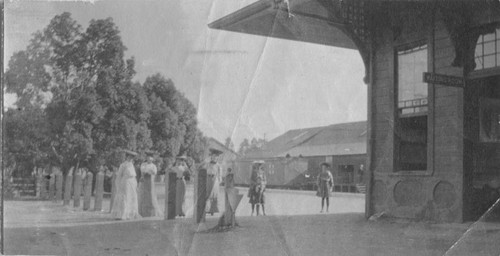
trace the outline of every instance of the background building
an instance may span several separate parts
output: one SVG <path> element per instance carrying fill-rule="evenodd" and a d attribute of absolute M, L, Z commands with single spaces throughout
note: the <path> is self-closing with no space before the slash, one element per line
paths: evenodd
<path fill-rule="evenodd" d="M 237 184 L 249 184 L 251 163 L 256 160 L 264 160 L 269 186 L 308 189 L 312 189 L 320 169 L 320 163 L 327 162 L 332 165 L 331 171 L 334 177 L 337 191 L 356 192 L 356 184 L 363 184 L 362 173 L 366 160 L 366 122 L 356 122 L 352 123 L 335 124 L 330 126 L 291 130 L 270 141 L 260 150 L 250 152 L 238 160 L 235 168 Z"/>

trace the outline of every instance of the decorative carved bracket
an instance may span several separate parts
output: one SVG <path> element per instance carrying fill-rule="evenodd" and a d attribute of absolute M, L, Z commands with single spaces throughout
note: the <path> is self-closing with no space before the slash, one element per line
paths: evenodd
<path fill-rule="evenodd" d="M 443 5 L 439 8 L 442 14 L 445 25 L 450 35 L 450 38 L 455 49 L 455 58 L 451 65 L 454 67 L 461 67 L 464 69 L 464 73 L 466 74 L 474 70 L 476 66 L 474 57 L 476 44 L 480 35 L 493 32 L 496 27 L 494 24 L 485 25 L 480 27 L 471 27 L 475 7 L 464 3 L 458 4 L 458 3 L 452 6 L 448 5 Z"/>

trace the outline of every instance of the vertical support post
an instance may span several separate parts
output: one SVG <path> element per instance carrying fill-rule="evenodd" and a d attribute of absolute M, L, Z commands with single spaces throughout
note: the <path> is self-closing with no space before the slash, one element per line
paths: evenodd
<path fill-rule="evenodd" d="M 60 171 L 56 173 L 55 178 L 55 188 L 56 190 L 55 199 L 58 202 L 60 202 L 62 199 L 63 179 L 63 175 L 61 171 Z"/>
<path fill-rule="evenodd" d="M 78 169 L 75 175 L 74 179 L 74 190 L 73 201 L 74 207 L 80 207 L 80 201 L 82 186 L 82 178 L 81 169 Z"/>
<path fill-rule="evenodd" d="M 116 178 L 117 171 L 114 167 L 113 170 L 113 171 L 111 183 L 111 194 L 110 203 L 109 212 L 113 211 L 112 210 L 113 204 L 114 204 L 114 200 L 116 196 L 116 182 L 117 176 Z"/>
<path fill-rule="evenodd" d="M 73 176 L 73 168 L 71 168 L 68 172 L 66 176 L 64 187 L 64 196 L 63 205 L 68 205 L 70 204 L 72 188 Z"/>
<path fill-rule="evenodd" d="M 102 205 L 104 189 L 104 172 L 101 170 L 97 173 L 96 178 L 96 190 L 95 197 L 94 210 L 97 211 L 101 211 L 102 209 Z"/>
<path fill-rule="evenodd" d="M 49 184 L 49 200 L 54 201 L 55 201 L 55 174 L 53 171 L 50 175 Z"/>
<path fill-rule="evenodd" d="M 90 206 L 92 192 L 92 188 L 93 176 L 92 172 L 88 171 L 87 172 L 85 176 L 84 195 L 83 210 L 89 210 Z"/>
<path fill-rule="evenodd" d="M 165 203 L 165 213 L 166 219 L 174 219 L 175 217 L 175 213 L 176 211 L 175 206 L 176 200 L 175 202 L 176 196 L 176 182 L 177 176 L 175 172 L 169 172 L 167 177 L 166 175 L 166 184 L 165 188 L 166 192 Z"/>
<path fill-rule="evenodd" d="M 198 171 L 197 180 L 197 192 L 196 213 L 196 223 L 205 222 L 205 210 L 207 195 L 207 171 L 204 167 Z"/>
<path fill-rule="evenodd" d="M 38 173 L 36 175 L 36 196 L 37 198 L 41 198 L 42 196 L 43 178 L 44 179 L 43 175 L 42 175 Z"/>

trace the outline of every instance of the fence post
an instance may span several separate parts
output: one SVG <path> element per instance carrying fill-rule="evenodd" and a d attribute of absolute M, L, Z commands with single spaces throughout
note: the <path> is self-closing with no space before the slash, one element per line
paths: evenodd
<path fill-rule="evenodd" d="M 175 208 L 176 200 L 175 201 L 176 195 L 176 182 L 177 176 L 175 172 L 169 172 L 167 177 L 166 175 L 165 186 L 165 193 L 166 191 L 165 200 L 165 215 L 166 219 L 174 219 L 176 210 Z"/>
<path fill-rule="evenodd" d="M 56 173 L 55 178 L 55 187 L 56 189 L 55 200 L 59 202 L 62 200 L 62 196 L 63 180 L 63 175 L 60 171 Z"/>
<path fill-rule="evenodd" d="M 197 186 L 197 196 L 195 204 L 195 213 L 196 223 L 205 222 L 205 210 L 207 195 L 207 169 L 203 168 L 199 170 L 198 169 L 198 173 L 195 186 Z"/>
<path fill-rule="evenodd" d="M 102 209 L 102 205 L 104 189 L 104 172 L 101 170 L 97 173 L 96 178 L 96 189 L 94 206 L 94 210 L 97 211 L 101 211 Z"/>
<path fill-rule="evenodd" d="M 64 192 L 64 198 L 63 205 L 69 205 L 71 198 L 71 194 L 73 178 L 73 166 L 68 172 L 66 176 L 64 187 L 65 187 Z"/>
<path fill-rule="evenodd" d="M 111 183 L 111 194 L 110 203 L 109 212 L 111 212 L 113 207 L 115 196 L 116 198 L 116 182 L 117 176 L 116 178 L 117 170 L 114 168 L 113 167 L 113 171 Z"/>
<path fill-rule="evenodd" d="M 89 171 L 88 170 L 85 176 L 84 195 L 83 209 L 84 211 L 89 209 L 91 200 L 92 191 L 93 173 Z"/>
<path fill-rule="evenodd" d="M 81 169 L 78 169 L 76 172 L 74 179 L 74 190 L 73 201 L 74 207 L 79 207 L 80 205 L 80 201 L 82 185 L 82 176 Z"/>
<path fill-rule="evenodd" d="M 43 175 L 37 173 L 36 176 L 36 196 L 37 198 L 41 198 L 42 196 L 42 189 L 43 179 Z"/>
<path fill-rule="evenodd" d="M 55 174 L 53 172 L 48 176 L 50 177 L 49 182 L 49 191 L 48 198 L 50 201 L 54 201 L 55 199 Z"/>

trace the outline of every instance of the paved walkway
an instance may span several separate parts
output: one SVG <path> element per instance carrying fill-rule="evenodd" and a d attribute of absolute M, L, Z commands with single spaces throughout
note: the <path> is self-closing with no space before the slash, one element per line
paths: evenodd
<path fill-rule="evenodd" d="M 348 214 L 325 214 L 321 215 L 238 217 L 240 226 L 230 231 L 218 233 L 211 233 L 204 230 L 216 225 L 216 219 L 209 219 L 205 225 L 198 226 L 185 219 L 165 221 L 161 220 L 147 220 L 127 222 L 118 222 L 62 227 L 40 227 L 6 228 L 5 249 L 7 254 L 50 255 L 274 255 L 423 255 L 500 255 L 500 227 L 478 228 L 473 226 L 469 231 L 469 225 L 436 225 L 421 223 L 395 222 L 386 220 L 375 222 L 365 220 L 363 214 L 357 213 Z"/>
<path fill-rule="evenodd" d="M 161 218 L 147 218 L 131 221 L 114 221 L 107 212 L 84 211 L 52 202 L 44 201 L 5 201 L 4 251 L 8 254 L 37 255 L 496 255 L 500 255 L 500 223 L 432 224 L 393 220 L 367 221 L 364 217 L 364 195 L 336 193 L 332 198 L 331 213 L 319 215 L 320 199 L 314 196 L 314 192 L 296 191 L 268 190 L 267 194 L 268 216 L 249 217 L 250 207 L 245 196 L 237 214 L 240 227 L 221 233 L 206 232 L 217 224 L 217 216 L 207 218 L 207 223 L 200 225 L 193 224 L 192 218 L 186 218 L 166 221 Z M 163 207 L 164 198 L 163 187 L 158 187 L 159 199 Z M 192 187 L 188 191 L 188 205 L 192 204 Z M 109 209 L 109 201 L 105 200 L 104 209 Z M 246 190 L 242 188 L 241 193 L 246 195 Z M 188 208 L 188 213 L 192 210 L 192 206 Z"/>
<path fill-rule="evenodd" d="M 103 207 L 104 211 L 96 212 L 91 209 L 90 211 L 83 211 L 81 202 L 80 207 L 76 208 L 71 205 L 63 207 L 62 202 L 40 201 L 5 201 L 5 227 L 30 227 L 37 226 L 41 227 L 56 226 L 86 225 L 96 222 L 106 222 L 113 221 L 109 213 L 109 199 L 103 200 Z M 314 192 L 310 191 L 276 190 L 266 190 L 266 215 L 304 215 L 319 214 L 320 208 L 320 198 L 316 197 Z M 360 213 L 364 212 L 364 194 L 335 193 L 331 198 L 330 213 Z M 240 194 L 244 195 L 236 213 L 237 216 L 250 216 L 251 212 L 251 207 L 246 196 L 247 192 L 247 188 L 240 188 Z M 193 188 L 191 184 L 186 191 L 186 207 L 185 207 L 187 218 L 191 219 L 193 212 Z M 160 184 L 156 184 L 158 199 L 161 209 L 164 210 L 165 200 L 165 196 L 164 187 Z M 224 208 L 224 200 L 220 200 L 218 208 L 222 211 Z M 223 192 L 222 188 L 219 198 L 223 199 Z M 217 218 L 217 216 L 207 216 L 207 218 Z M 161 217 L 157 218 L 152 218 L 159 220 L 164 218 Z M 91 206 L 94 205 L 92 201 Z"/>

